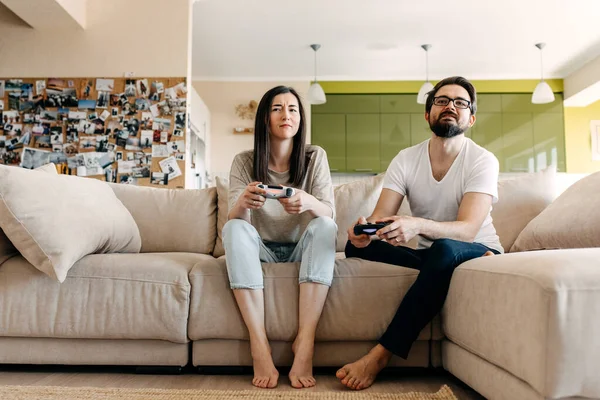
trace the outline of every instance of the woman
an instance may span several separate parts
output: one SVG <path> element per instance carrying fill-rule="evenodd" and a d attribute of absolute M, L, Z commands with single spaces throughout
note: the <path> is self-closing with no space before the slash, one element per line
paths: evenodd
<path fill-rule="evenodd" d="M 292 346 L 294 360 L 289 376 L 292 386 L 296 388 L 315 386 L 312 368 L 315 332 L 333 276 L 336 230 L 332 184 L 326 154 L 320 147 L 305 145 L 306 130 L 303 106 L 295 89 L 279 85 L 265 93 L 258 106 L 255 124 L 254 150 L 241 153 L 236 156 L 231 167 L 230 180 L 228 221 L 223 229 L 224 245 L 230 284 L 249 333 L 254 372 L 253 385 L 263 388 L 272 388 L 277 385 L 278 373 L 274 365 L 265 329 L 263 282 L 261 262 L 301 262 L 299 277 L 299 330 Z M 294 187 L 296 193 L 290 198 L 266 199 L 264 190 L 256 186 L 261 183 Z"/>

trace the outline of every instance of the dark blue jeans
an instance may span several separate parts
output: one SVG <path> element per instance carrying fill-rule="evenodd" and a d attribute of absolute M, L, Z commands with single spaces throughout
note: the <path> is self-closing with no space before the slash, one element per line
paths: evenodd
<path fill-rule="evenodd" d="M 481 256 L 489 251 L 499 254 L 496 250 L 487 247 L 481 244 L 464 242 L 448 239 L 439 239 L 434 241 L 431 247 L 427 249 L 414 250 L 409 248 L 400 246 L 396 247 L 383 241 L 375 240 L 368 247 L 360 249 L 355 247 L 348 241 L 345 250 L 346 257 L 354 257 L 416 269 L 420 271 L 419 275 L 401 302 L 392 321 L 379 341 L 386 349 L 406 360 L 412 345 L 422 330 L 440 311 L 446 299 L 452 275 L 456 267 L 462 263 Z"/>

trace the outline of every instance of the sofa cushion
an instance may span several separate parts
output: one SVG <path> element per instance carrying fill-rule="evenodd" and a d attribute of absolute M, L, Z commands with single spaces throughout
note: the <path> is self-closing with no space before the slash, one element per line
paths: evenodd
<path fill-rule="evenodd" d="M 515 253 L 475 259 L 462 264 L 454 273 L 442 316 L 444 331 L 449 340 L 528 383 L 544 398 L 566 398 L 570 396 L 597 398 L 600 393 L 600 381 L 597 374 L 600 369 L 600 347 L 597 342 L 600 329 L 600 248 L 591 248 Z"/>
<path fill-rule="evenodd" d="M 34 169 L 34 170 L 46 172 L 52 174 L 58 175 L 58 172 L 54 163 L 49 163 L 44 165 L 43 165 Z"/>
<path fill-rule="evenodd" d="M 491 214 L 496 231 L 504 250 L 508 252 L 519 234 L 527 224 L 548 206 L 556 198 L 556 166 L 550 166 L 541 172 L 523 174 L 519 177 L 498 181 L 498 194 L 499 200 L 493 207 Z"/>
<path fill-rule="evenodd" d="M 338 227 L 336 246 L 336 251 L 342 251 L 343 253 L 348 237 L 347 230 L 354 225 L 360 216 L 369 217 L 374 209 L 382 189 L 385 174 L 380 174 L 375 176 L 361 179 L 334 187 L 334 195 L 336 211 L 336 223 Z"/>
<path fill-rule="evenodd" d="M 216 188 L 193 190 L 153 188 L 119 184 L 110 184 L 116 195 L 130 212 L 139 228 L 142 242 L 141 252 L 188 252 L 208 254 L 213 250 L 216 237 Z"/>
<path fill-rule="evenodd" d="M 187 253 L 146 253 L 142 254 L 107 254 L 86 256 L 75 264 L 62 285 L 34 269 L 22 256 L 13 257 L 0 266 L 0 336 L 47 338 L 110 339 L 157 339 L 186 344 L 190 288 L 188 274 L 196 263 L 214 258 L 206 255 Z"/>
<path fill-rule="evenodd" d="M 24 169 L 0 165 L 0 226 L 8 238 L 24 257 L 41 271 L 62 282 L 71 266 L 84 256 L 94 253 L 139 252 L 141 243 L 138 227 L 131 215 L 106 184 L 96 180 L 64 175 L 57 175 Z"/>
<path fill-rule="evenodd" d="M 228 180 L 217 176 L 215 179 L 216 181 L 216 186 L 218 203 L 217 210 L 217 237 L 214 249 L 212 253 L 214 257 L 219 257 L 225 254 L 222 239 L 222 230 L 228 219 L 228 196 L 229 184 Z"/>
<path fill-rule="evenodd" d="M 416 278 L 418 270 L 352 258 L 336 260 L 333 283 L 328 295 L 316 334 L 317 341 L 352 341 L 377 340 L 383 333 L 392 319 L 401 300 Z M 248 334 L 229 285 L 224 256 L 214 262 L 197 264 L 189 275 L 192 288 L 190 310 L 189 335 L 190 340 L 213 339 L 231 339 L 248 340 Z M 268 336 L 271 340 L 293 341 L 298 331 L 298 303 L 299 287 L 298 283 L 299 263 L 263 263 L 266 328 Z M 421 333 L 419 340 L 430 340 L 432 328 L 429 324 Z"/>
<path fill-rule="evenodd" d="M 6 236 L 0 227 L 0 265 L 7 259 L 19 253 L 17 250 Z M 54 163 L 50 163 L 34 169 L 41 171 L 53 174 L 58 176 L 58 172 Z"/>
<path fill-rule="evenodd" d="M 374 210 L 381 193 L 385 173 L 370 177 L 351 182 L 334 187 L 334 195 L 336 207 L 336 222 L 338 227 L 336 251 L 343 252 L 348 238 L 347 230 L 356 223 L 359 217 L 364 216 L 365 218 L 370 216 Z M 399 215 L 411 215 L 410 207 L 408 202 L 405 198 L 396 214 Z M 415 249 L 418 243 L 418 237 L 414 237 L 406 246 Z"/>
<path fill-rule="evenodd" d="M 600 171 L 576 182 L 563 193 L 551 204 L 528 224 L 519 235 L 510 251 L 523 251 L 540 249 L 569 248 L 600 247 L 600 203 Z"/>
<path fill-rule="evenodd" d="M 19 253 L 18 252 L 10 240 L 6 236 L 0 227 L 0 265 L 6 260 L 15 255 Z"/>

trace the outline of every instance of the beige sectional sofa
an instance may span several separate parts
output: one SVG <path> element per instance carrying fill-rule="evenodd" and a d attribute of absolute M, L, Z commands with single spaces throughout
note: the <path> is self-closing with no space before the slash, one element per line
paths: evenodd
<path fill-rule="evenodd" d="M 219 181 L 217 188 L 189 191 L 178 191 L 111 185 L 114 193 L 132 215 L 141 235 L 141 253 L 89 254 L 75 263 L 61 283 L 36 269 L 12 245 L 0 229 L 0 364 L 132 365 L 137 366 L 228 366 L 251 365 L 247 332 L 229 288 L 219 231 L 226 217 L 226 182 Z M 508 254 L 472 260 L 457 268 L 444 310 L 421 334 L 407 360 L 393 358 L 393 366 L 443 367 L 490 399 L 567 399 L 600 398 L 600 247 L 600 230 L 592 224 L 599 221 L 597 210 L 573 207 L 572 200 L 590 187 L 600 188 L 600 175 L 582 179 L 554 202 L 554 171 L 550 170 L 500 182 L 500 200 L 492 214 L 504 248 L 516 250 Z M 418 274 L 415 270 L 355 259 L 344 259 L 341 252 L 336 263 L 334 279 L 317 331 L 315 366 L 339 366 L 363 355 L 383 332 L 402 298 Z M 291 345 L 298 325 L 298 264 L 283 264 L 264 264 L 267 333 L 272 343 L 274 360 L 279 365 L 291 365 Z M 343 251 L 346 229 L 357 217 L 371 212 L 381 188 L 382 176 L 378 176 L 335 187 L 339 251 Z M 565 246 L 544 246 L 544 241 L 563 241 Z M 523 251 L 550 247 L 570 247 L 562 250 Z M 563 221 L 559 217 L 567 208 L 572 215 Z M 569 226 L 550 226 L 547 219 Z M 410 213 L 405 205 L 398 212 Z"/>

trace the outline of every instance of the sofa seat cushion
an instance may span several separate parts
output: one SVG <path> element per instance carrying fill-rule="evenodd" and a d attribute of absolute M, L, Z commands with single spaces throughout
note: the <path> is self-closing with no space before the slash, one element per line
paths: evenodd
<path fill-rule="evenodd" d="M 70 271 L 65 281 L 61 284 L 38 271 L 21 256 L 13 257 L 0 266 L 0 336 L 47 338 L 108 339 L 159 339 L 179 343 L 186 343 L 190 287 L 188 274 L 196 263 L 211 256 L 187 253 L 147 253 L 135 255 L 126 254 L 89 255 L 77 262 Z"/>
<path fill-rule="evenodd" d="M 416 278 L 418 271 L 411 269 L 353 258 L 336 260 L 334 279 L 316 333 L 316 341 L 353 341 L 376 340 L 381 336 L 392 319 L 401 300 Z M 190 282 L 192 286 L 189 329 L 190 340 L 213 339 L 249 339 L 248 334 L 230 288 L 224 257 L 212 261 L 197 264 L 190 274 Z M 298 283 L 299 263 L 284 263 L 274 264 L 264 263 L 263 268 L 265 287 L 265 312 L 267 336 L 272 340 L 293 341 L 298 331 L 298 301 L 299 287 Z M 432 337 L 429 324 L 420 335 L 419 340 L 428 340 Z"/>
<path fill-rule="evenodd" d="M 444 333 L 452 342 L 527 382 L 545 398 L 559 398 L 572 396 L 597 397 L 600 392 L 600 382 L 597 378 L 600 367 L 600 248 L 555 250 L 509 254 L 475 259 L 461 265 L 454 273 L 442 316 Z"/>

